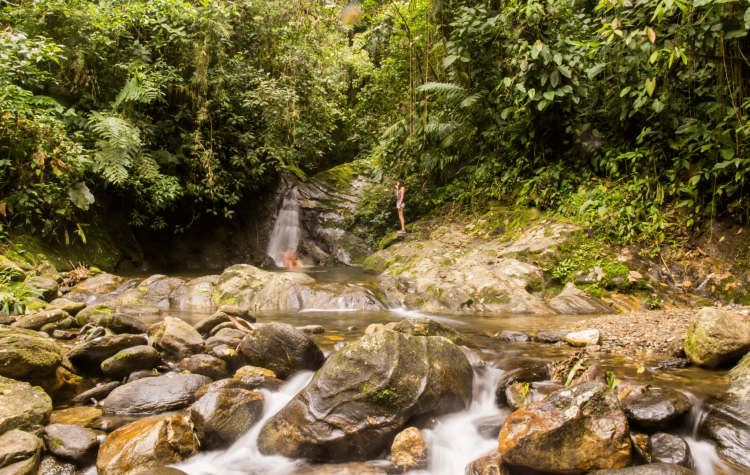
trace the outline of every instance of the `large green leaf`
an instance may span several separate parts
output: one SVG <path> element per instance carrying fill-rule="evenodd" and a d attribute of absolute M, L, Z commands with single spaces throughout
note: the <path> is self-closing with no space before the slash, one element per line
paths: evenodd
<path fill-rule="evenodd" d="M 70 187 L 68 193 L 71 201 L 78 207 L 84 210 L 88 210 L 89 206 L 95 202 L 94 196 L 93 196 L 88 188 L 84 182 L 74 184 Z"/>

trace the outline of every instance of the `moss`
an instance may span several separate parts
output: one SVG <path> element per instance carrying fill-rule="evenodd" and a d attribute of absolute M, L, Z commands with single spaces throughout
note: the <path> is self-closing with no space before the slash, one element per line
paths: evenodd
<path fill-rule="evenodd" d="M 544 290 L 544 286 L 541 279 L 537 278 L 533 278 L 531 282 L 527 284 L 526 288 L 527 292 L 531 293 L 540 292 Z"/>
<path fill-rule="evenodd" d="M 504 305 L 510 303 L 511 298 L 507 290 L 504 289 L 499 291 L 492 287 L 484 287 L 479 293 L 480 303 L 489 304 L 500 304 Z"/>
<path fill-rule="evenodd" d="M 346 163 L 315 175 L 311 179 L 311 181 L 318 181 L 334 186 L 332 187 L 346 188 L 350 186 L 352 181 L 356 178 L 356 171 L 351 163 Z"/>
<path fill-rule="evenodd" d="M 232 297 L 225 298 L 221 298 L 221 296 L 218 290 L 215 290 L 212 294 L 215 303 L 219 305 L 233 305 L 237 304 L 237 299 Z"/>
<path fill-rule="evenodd" d="M 396 388 L 378 388 L 372 392 L 372 402 L 377 405 L 381 406 L 390 407 L 399 407 L 399 399 L 398 394 Z"/>
<path fill-rule="evenodd" d="M 52 445 L 56 448 L 59 448 L 62 444 L 62 440 L 56 437 L 51 437 L 51 441 Z"/>

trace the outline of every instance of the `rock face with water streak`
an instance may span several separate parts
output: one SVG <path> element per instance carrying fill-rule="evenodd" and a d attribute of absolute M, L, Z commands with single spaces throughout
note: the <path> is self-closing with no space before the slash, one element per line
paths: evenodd
<path fill-rule="evenodd" d="M 460 348 L 443 337 L 419 337 L 393 331 L 383 330 L 369 335 L 335 353 L 304 390 L 263 426 L 258 441 L 258 447 L 262 453 L 304 458 L 317 461 L 366 460 L 376 456 L 411 417 L 423 414 L 439 415 L 464 409 L 470 404 L 473 375 L 470 364 Z"/>
<path fill-rule="evenodd" d="M 167 415 L 161 415 L 145 418 L 122 427 L 109 434 L 102 443 L 96 465 L 98 475 L 133 475 L 151 469 L 177 463 L 197 453 L 199 449 L 198 441 L 191 430 L 187 413 L 174 413 Z"/>
<path fill-rule="evenodd" d="M 245 337 L 239 345 L 239 349 L 249 364 L 271 370 L 281 379 L 285 379 L 294 372 L 306 370 L 315 371 L 322 366 L 325 358 L 322 352 L 310 337 L 299 331 L 290 325 L 274 322 L 260 326 Z"/>
<path fill-rule="evenodd" d="M 723 364 L 734 363 L 750 351 L 750 321 L 741 315 L 734 312 L 711 307 L 706 307 L 699 311 L 688 328 L 684 345 L 686 355 L 689 360 L 695 364 L 706 367 L 713 368 Z"/>
<path fill-rule="evenodd" d="M 499 451 L 504 461 L 536 470 L 557 473 L 584 473 L 600 469 L 627 467 L 631 462 L 631 445 L 627 420 L 621 409 L 617 398 L 607 385 L 596 382 L 586 382 L 575 386 L 554 392 L 541 402 L 529 404 L 510 415 L 504 423 L 499 436 Z"/>
<path fill-rule="evenodd" d="M 0 324 L 0 375 L 15 379 L 43 378 L 56 370 L 62 361 L 61 350 L 54 340 L 45 337 L 35 331 L 12 328 Z"/>

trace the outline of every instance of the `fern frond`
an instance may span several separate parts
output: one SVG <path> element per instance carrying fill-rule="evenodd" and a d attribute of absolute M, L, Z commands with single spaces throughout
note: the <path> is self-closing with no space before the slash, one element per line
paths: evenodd
<path fill-rule="evenodd" d="M 389 139 L 397 137 L 402 135 L 406 132 L 407 128 L 406 120 L 402 118 L 402 120 L 395 123 L 384 131 L 383 136 L 384 139 Z"/>
<path fill-rule="evenodd" d="M 464 98 L 459 107 L 464 109 L 472 107 L 475 104 L 481 99 L 483 94 L 481 93 L 477 93 Z"/>
<path fill-rule="evenodd" d="M 421 92 L 439 94 L 443 95 L 448 94 L 464 94 L 468 92 L 466 89 L 458 85 L 448 83 L 430 82 L 418 87 L 417 91 Z"/>
<path fill-rule="evenodd" d="M 139 176 L 144 180 L 151 181 L 155 179 L 159 174 L 159 170 L 158 165 L 149 151 L 140 150 L 138 154 L 134 158 L 134 162 L 138 167 Z"/>
<path fill-rule="evenodd" d="M 161 98 L 163 94 L 161 88 L 137 74 L 126 82 L 126 84 L 118 94 L 115 100 L 114 107 L 118 107 L 122 103 L 128 101 L 142 102 L 147 104 Z"/>
<path fill-rule="evenodd" d="M 139 130 L 128 121 L 120 117 L 93 112 L 90 116 L 88 122 L 89 127 L 100 137 L 96 144 L 98 150 L 94 154 L 96 169 L 100 170 L 107 181 L 116 184 L 122 184 L 127 178 L 134 159 L 140 154 L 142 145 Z"/>

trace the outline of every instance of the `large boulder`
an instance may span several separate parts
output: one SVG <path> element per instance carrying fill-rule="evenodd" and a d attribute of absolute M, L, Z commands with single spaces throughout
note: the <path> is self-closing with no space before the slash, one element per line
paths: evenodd
<path fill-rule="evenodd" d="M 80 327 L 89 324 L 98 325 L 99 319 L 107 315 L 115 314 L 115 309 L 111 306 L 104 303 L 100 304 L 94 304 L 88 306 L 76 314 L 76 322 Z"/>
<path fill-rule="evenodd" d="M 151 414 L 177 410 L 189 406 L 194 400 L 194 395 L 200 387 L 213 382 L 210 378 L 202 375 L 192 374 L 179 374 L 172 376 L 162 376 L 137 380 L 118 387 L 109 394 L 102 402 L 101 406 L 106 413 L 125 414 Z"/>
<path fill-rule="evenodd" d="M 402 320 L 395 325 L 392 329 L 399 332 L 416 336 L 441 336 L 448 339 L 457 345 L 475 347 L 465 336 L 453 329 L 443 324 L 426 317 L 416 317 Z"/>
<path fill-rule="evenodd" d="M 142 345 L 125 349 L 119 352 L 110 358 L 102 362 L 101 367 L 103 373 L 108 377 L 115 380 L 120 380 L 127 376 L 134 371 L 145 370 L 150 370 L 156 366 L 161 362 L 161 358 L 157 351 L 152 347 L 147 345 Z"/>
<path fill-rule="evenodd" d="M 301 292 L 307 289 L 303 286 L 315 284 L 315 279 L 303 273 L 285 272 L 268 272 L 253 266 L 241 264 L 226 268 L 217 281 L 214 299 L 217 305 L 228 304 L 244 309 L 255 309 L 272 310 L 292 308 L 301 308 L 300 303 L 302 299 Z"/>
<path fill-rule="evenodd" d="M 34 331 L 12 328 L 0 324 L 0 375 L 15 379 L 33 379 L 45 377 L 56 370 L 62 361 L 61 350 L 54 340 L 45 337 Z"/>
<path fill-rule="evenodd" d="M 32 330 L 39 330 L 44 326 L 51 323 L 56 323 L 70 317 L 68 313 L 60 309 L 49 311 L 44 310 L 44 311 L 24 316 L 20 318 L 10 325 L 11 327 Z"/>
<path fill-rule="evenodd" d="M 245 358 L 248 364 L 272 370 L 280 379 L 284 379 L 295 372 L 305 370 L 316 371 L 322 366 L 325 358 L 321 350 L 311 338 L 288 324 L 272 322 L 258 327 L 246 336 L 239 345 L 239 349 Z"/>
<path fill-rule="evenodd" d="M 627 420 L 620 407 L 617 397 L 606 384 L 595 382 L 585 382 L 576 386 L 554 392 L 543 401 L 529 404 L 511 414 L 504 423 L 499 436 L 499 451 L 506 462 L 540 471 L 571 474 L 588 472 L 600 469 L 627 467 L 631 462 L 631 446 Z"/>
<path fill-rule="evenodd" d="M 629 394 L 620 401 L 626 416 L 634 425 L 646 431 L 663 430 L 668 428 L 691 409 L 692 404 L 686 396 L 678 391 L 667 388 L 652 387 L 647 385 L 639 388 Z"/>
<path fill-rule="evenodd" d="M 35 475 L 40 462 L 40 454 L 43 447 L 42 441 L 34 435 L 20 430 L 13 430 L 0 435 L 0 474 L 7 475 Z"/>
<path fill-rule="evenodd" d="M 101 273 L 93 277 L 85 280 L 79 283 L 64 296 L 69 300 L 89 304 L 103 302 L 113 298 L 127 290 L 136 286 L 138 282 L 136 279 L 130 279 L 106 273 Z"/>
<path fill-rule="evenodd" d="M 169 306 L 174 308 L 187 309 L 210 311 L 215 308 L 214 295 L 217 280 L 219 276 L 213 275 L 209 275 L 191 280 L 175 288 L 169 295 Z"/>
<path fill-rule="evenodd" d="M 600 301 L 592 297 L 586 292 L 575 287 L 574 283 L 568 283 L 562 292 L 553 298 L 548 303 L 549 306 L 561 314 L 606 314 L 613 313 L 613 309 Z"/>
<path fill-rule="evenodd" d="M 96 372 L 100 371 L 101 364 L 121 351 L 132 347 L 145 345 L 149 342 L 144 336 L 138 335 L 122 334 L 124 335 L 107 335 L 80 343 L 73 347 L 67 355 L 68 359 L 76 366 L 90 371 L 96 369 Z"/>
<path fill-rule="evenodd" d="M 64 298 L 59 298 L 54 300 L 47 306 L 44 309 L 45 312 L 50 312 L 56 310 L 62 310 L 72 316 L 78 315 L 77 314 L 86 307 L 86 304 L 79 302 L 74 302 Z"/>
<path fill-rule="evenodd" d="M 186 282 L 178 278 L 171 278 L 165 275 L 154 275 L 142 281 L 137 288 L 143 291 L 141 298 L 143 301 L 158 308 L 170 308 L 170 303 L 169 298 L 173 291 L 182 286 Z"/>
<path fill-rule="evenodd" d="M 713 368 L 721 365 L 734 363 L 750 351 L 750 321 L 741 315 L 734 312 L 711 307 L 707 307 L 700 310 L 693 319 L 688 328 L 685 339 L 684 348 L 688 359 L 695 364 L 706 367 Z"/>
<path fill-rule="evenodd" d="M 699 435 L 713 442 L 717 447 L 717 452 L 721 458 L 731 463 L 750 469 L 750 374 L 735 374 L 735 379 L 721 396 L 707 399 L 704 406 L 706 413 L 699 428 Z"/>
<path fill-rule="evenodd" d="M 124 426 L 110 433 L 102 443 L 96 465 L 98 475 L 135 475 L 144 471 L 177 463 L 197 453 L 199 449 L 199 444 L 191 429 L 187 415 L 183 413 L 174 413 L 167 415 L 159 415 L 145 418 Z"/>
<path fill-rule="evenodd" d="M 204 349 L 205 343 L 202 337 L 192 326 L 177 318 L 170 317 L 166 317 L 163 321 L 150 327 L 148 331 L 149 344 L 159 350 L 178 360 L 181 360 L 195 354 L 201 353 Z"/>
<path fill-rule="evenodd" d="M 48 451 L 61 458 L 74 461 L 83 466 L 93 463 L 96 459 L 99 447 L 99 441 L 97 438 L 97 433 L 91 429 L 75 425 L 51 424 L 44 428 L 43 438 Z"/>
<path fill-rule="evenodd" d="M 39 432 L 49 419 L 52 409 L 52 400 L 40 387 L 33 387 L 29 384 L 2 377 L 0 377 L 0 390 L 2 394 L 0 398 L 0 434 L 15 429 L 31 432 Z"/>
<path fill-rule="evenodd" d="M 210 450 L 224 448 L 237 440 L 259 421 L 263 412 L 264 400 L 263 395 L 257 392 L 239 388 L 222 388 L 210 390 L 197 401 L 191 408 L 191 418 L 199 435 L 202 446 Z"/>
<path fill-rule="evenodd" d="M 460 347 L 442 337 L 417 337 L 394 331 L 380 331 L 371 334 L 335 353 L 321 370 L 316 373 L 309 385 L 264 425 L 257 440 L 260 453 L 323 461 L 367 460 L 379 454 L 411 417 L 426 414 L 435 416 L 464 409 L 470 405 L 473 373 L 469 362 Z"/>

